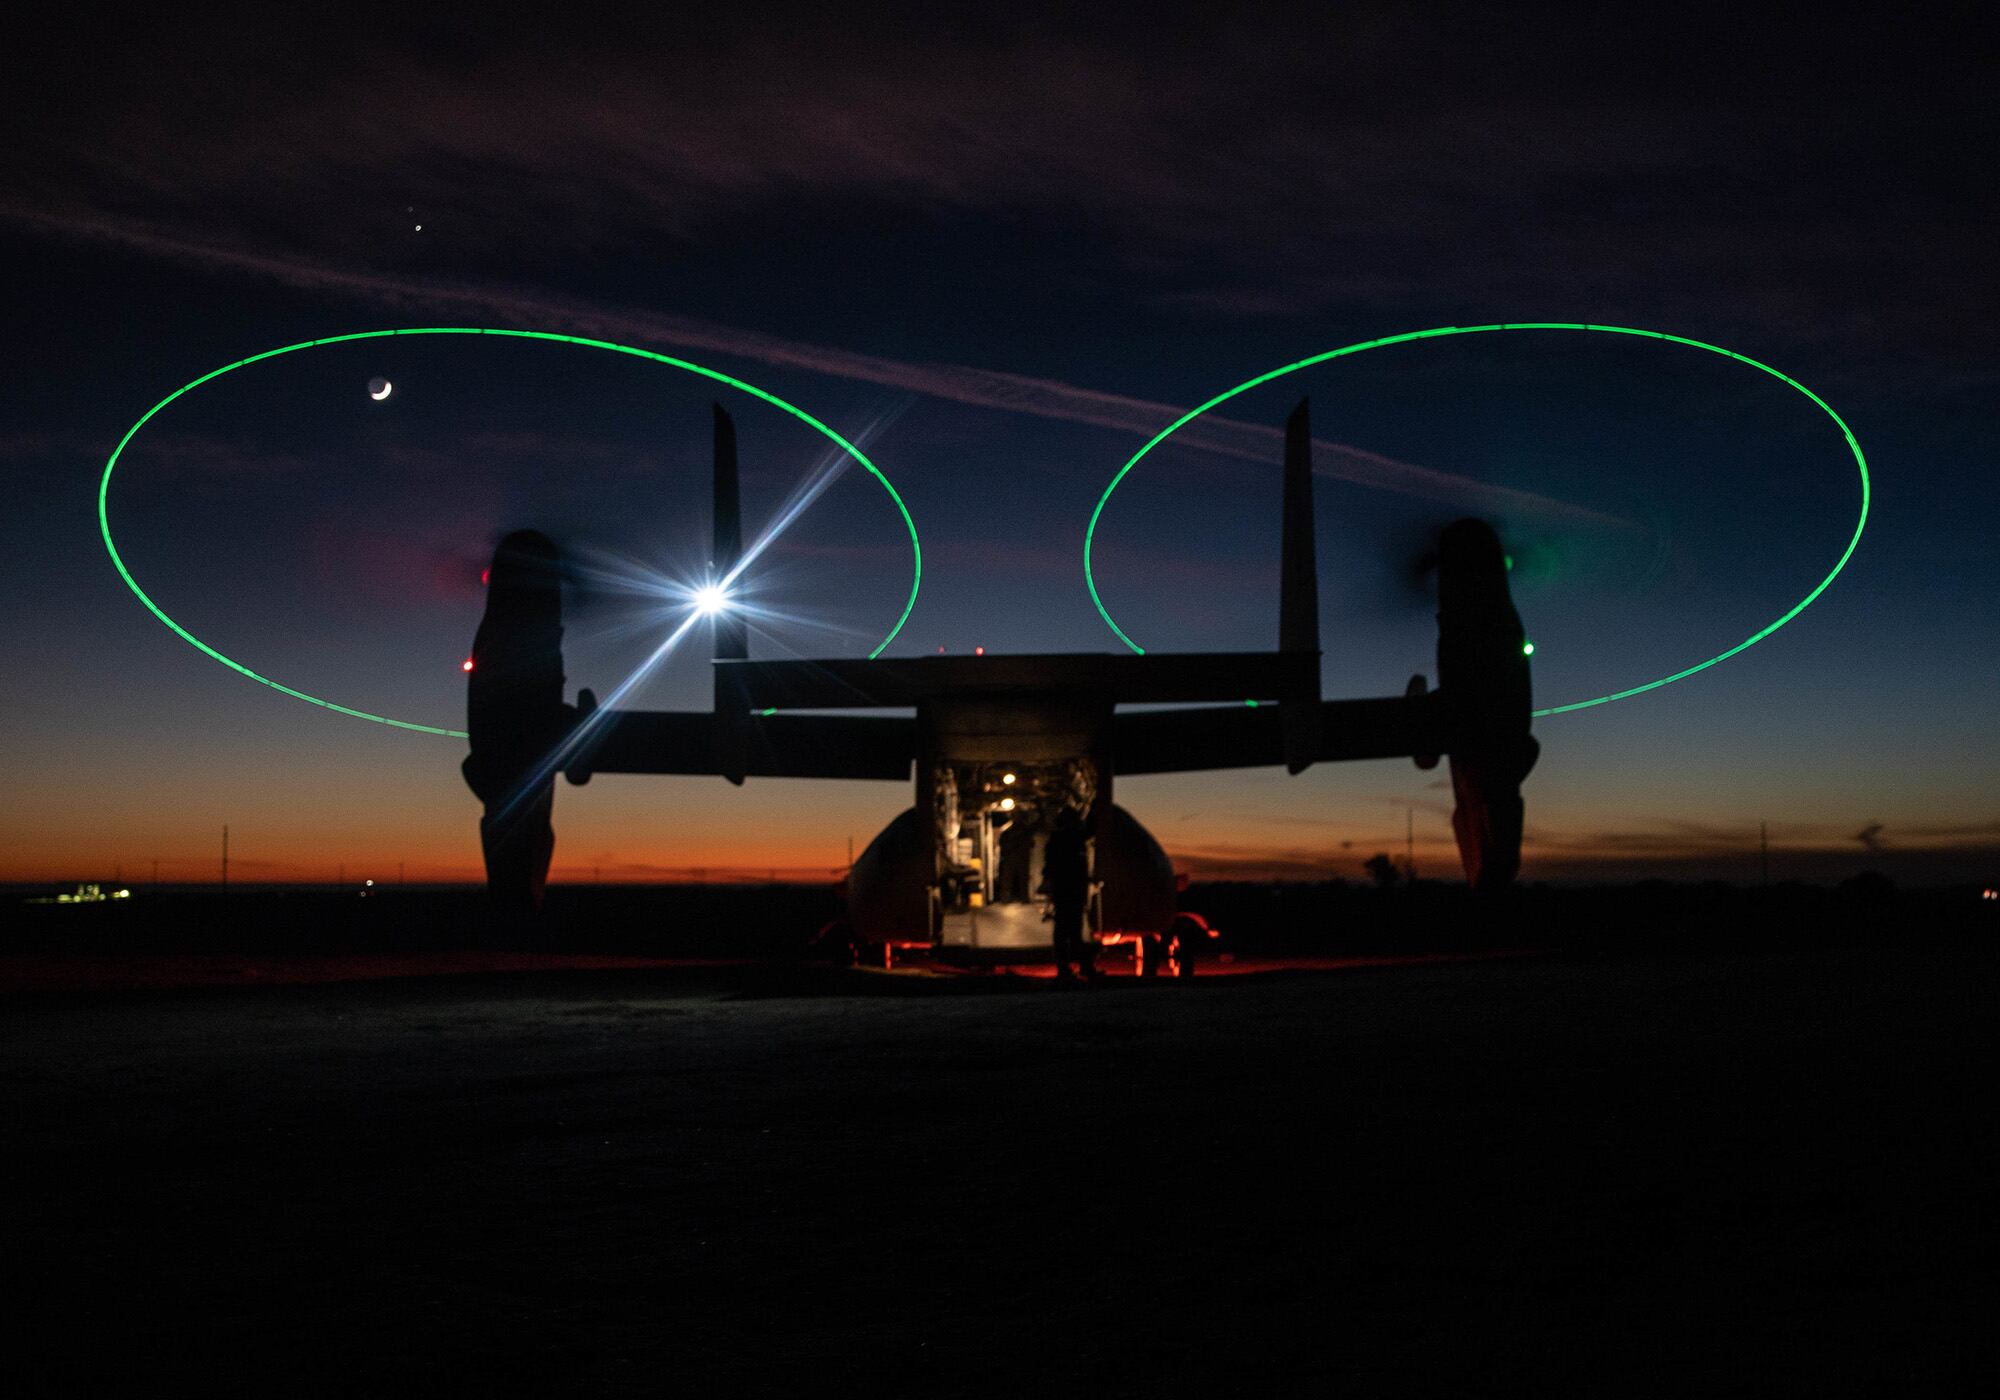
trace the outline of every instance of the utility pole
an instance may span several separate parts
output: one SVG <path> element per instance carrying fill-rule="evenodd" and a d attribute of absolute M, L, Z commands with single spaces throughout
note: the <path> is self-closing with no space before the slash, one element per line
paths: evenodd
<path fill-rule="evenodd" d="M 222 889 L 225 894 L 229 886 L 229 826 L 224 824 L 222 834 L 222 853 L 221 876 Z"/>

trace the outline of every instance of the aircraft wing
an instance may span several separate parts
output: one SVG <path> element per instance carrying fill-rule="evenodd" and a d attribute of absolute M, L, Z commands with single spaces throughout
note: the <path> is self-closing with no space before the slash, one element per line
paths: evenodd
<path fill-rule="evenodd" d="M 1282 702 L 1119 713 L 1112 718 L 1112 771 L 1124 775 L 1283 765 L 1286 759 Z M 1419 696 L 1316 702 L 1320 726 L 1314 761 L 1331 761 L 1435 754 L 1447 750 L 1445 712 L 1438 692 Z"/>

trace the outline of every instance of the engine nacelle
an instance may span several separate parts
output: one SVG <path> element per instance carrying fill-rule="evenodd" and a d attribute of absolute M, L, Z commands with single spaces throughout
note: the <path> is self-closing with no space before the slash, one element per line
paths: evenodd
<path fill-rule="evenodd" d="M 1531 678 L 1525 632 L 1507 586 L 1505 553 L 1495 531 L 1482 521 L 1464 518 L 1448 526 L 1440 539 L 1438 668 L 1441 688 L 1449 708 L 1450 769 L 1456 802 L 1453 824 L 1467 880 L 1476 891 L 1507 887 L 1518 871 L 1524 818 L 1520 786 L 1539 756 L 1539 745 L 1531 735 Z"/>
<path fill-rule="evenodd" d="M 480 828 L 489 892 L 499 907 L 514 912 L 533 912 L 541 903 L 553 850 L 551 756 L 572 725 L 575 713 L 563 701 L 564 678 L 561 654 L 560 559 L 554 543 L 537 531 L 516 531 L 500 541 L 488 573 L 486 606 L 468 664 L 467 726 L 471 751 L 461 767 L 467 782 L 485 809 Z"/>

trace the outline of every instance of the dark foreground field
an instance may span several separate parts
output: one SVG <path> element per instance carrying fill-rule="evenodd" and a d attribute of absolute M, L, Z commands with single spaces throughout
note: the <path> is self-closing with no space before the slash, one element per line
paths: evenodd
<path fill-rule="evenodd" d="M 1964 939 L 1926 946 L 1689 955 L 1561 956 L 1062 989 L 1021 979 L 941 980 L 772 965 L 519 972 L 345 984 L 14 996 L 3 1006 L 9 1307 L 0 1381 L 10 1393 L 1087 1394 L 1937 1395 L 1987 1388 L 1996 1380 L 1992 1003 L 2000 955 Z"/>

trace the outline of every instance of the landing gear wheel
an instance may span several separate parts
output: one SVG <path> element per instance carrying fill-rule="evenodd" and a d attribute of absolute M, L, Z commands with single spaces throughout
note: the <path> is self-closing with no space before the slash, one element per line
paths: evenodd
<path fill-rule="evenodd" d="M 1138 939 L 1136 953 L 1137 973 L 1142 978 L 1152 978 L 1157 976 L 1167 962 L 1167 951 L 1163 937 L 1156 934 L 1145 934 Z"/>
<path fill-rule="evenodd" d="M 1195 974 L 1196 953 L 1193 936 L 1176 930 L 1167 945 L 1166 960 L 1169 973 L 1178 978 L 1192 978 Z"/>

